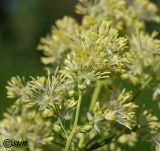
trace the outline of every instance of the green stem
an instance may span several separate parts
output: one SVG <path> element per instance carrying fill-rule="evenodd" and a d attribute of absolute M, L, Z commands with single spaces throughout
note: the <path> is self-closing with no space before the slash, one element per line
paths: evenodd
<path fill-rule="evenodd" d="M 66 137 L 68 137 L 68 135 L 59 117 L 58 120 L 64 133 L 65 133 Z"/>
<path fill-rule="evenodd" d="M 67 141 L 65 147 L 65 151 L 68 151 L 73 137 L 76 131 L 79 117 L 80 109 L 82 99 L 82 95 L 80 90 L 79 93 L 79 97 L 76 111 L 75 118 L 74 122 L 73 127 L 69 136 L 67 139 Z"/>
<path fill-rule="evenodd" d="M 100 81 L 97 81 L 95 89 L 93 93 L 92 99 L 91 102 L 89 109 L 89 111 L 92 111 L 94 106 L 95 106 L 96 102 L 100 92 L 102 84 Z"/>
<path fill-rule="evenodd" d="M 137 93 L 132 99 L 133 102 L 142 92 L 147 86 L 153 78 L 151 76 L 141 87 Z"/>

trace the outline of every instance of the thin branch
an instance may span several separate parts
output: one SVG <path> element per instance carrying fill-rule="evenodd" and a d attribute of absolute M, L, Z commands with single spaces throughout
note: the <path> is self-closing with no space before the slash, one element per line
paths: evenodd
<path fill-rule="evenodd" d="M 78 121 L 79 117 L 80 109 L 82 98 L 82 94 L 80 89 L 79 92 L 79 97 L 77 105 L 77 107 L 76 111 L 75 118 L 72 130 L 68 138 L 67 139 L 66 146 L 65 147 L 65 151 L 68 151 L 72 140 L 77 128 Z"/>

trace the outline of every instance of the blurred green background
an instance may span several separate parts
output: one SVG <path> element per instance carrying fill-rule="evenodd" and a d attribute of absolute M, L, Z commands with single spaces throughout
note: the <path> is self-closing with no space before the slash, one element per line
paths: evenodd
<path fill-rule="evenodd" d="M 13 76 L 19 75 L 24 77 L 43 75 L 44 73 L 43 66 L 40 61 L 40 56 L 42 56 L 41 52 L 35 51 L 41 37 L 45 36 L 50 30 L 51 24 L 52 26 L 56 19 L 61 18 L 65 15 L 70 15 L 77 18 L 78 17 L 74 12 L 74 7 L 77 1 L 78 0 L 0 0 L 0 119 L 2 118 L 2 114 L 7 108 L 14 101 L 6 99 L 6 91 L 5 86 L 8 80 Z M 140 98 L 147 104 L 152 107 L 154 112 L 158 115 L 158 110 L 154 110 L 155 103 L 150 102 L 151 96 L 151 92 L 147 92 L 142 94 Z M 148 31 L 158 30 L 160 34 L 160 29 L 159 25 L 151 23 L 147 23 Z M 155 4 L 156 2 L 160 11 L 160 0 L 154 0 Z M 142 147 L 147 151 L 148 146 Z"/>
<path fill-rule="evenodd" d="M 70 15 L 76 17 L 74 11 L 74 7 L 77 0 L 0 0 L 0 118 L 2 118 L 2 114 L 6 109 L 13 101 L 6 99 L 6 93 L 5 86 L 8 80 L 13 76 L 19 75 L 22 76 L 27 76 L 25 77 L 40 75 L 44 74 L 43 66 L 40 61 L 40 56 L 42 56 L 41 52 L 35 51 L 41 37 L 46 35 L 50 30 L 51 24 L 52 26 L 56 19 L 61 18 L 65 15 Z"/>

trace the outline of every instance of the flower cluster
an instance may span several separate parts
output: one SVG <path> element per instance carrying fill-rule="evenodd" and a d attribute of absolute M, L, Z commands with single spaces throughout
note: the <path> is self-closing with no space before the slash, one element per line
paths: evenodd
<path fill-rule="evenodd" d="M 144 21 L 148 21 L 146 20 L 153 21 L 158 21 L 159 23 L 160 19 L 159 16 L 157 14 L 158 10 L 155 4 L 151 2 L 148 0 L 140 0 L 142 1 L 136 0 L 79 0 L 79 2 L 76 7 L 76 12 L 80 14 L 93 16 L 102 20 L 104 19 L 111 20 L 113 24 L 117 26 L 118 29 L 126 31 L 128 33 L 138 28 L 139 29 L 144 29 L 145 27 Z"/>
<path fill-rule="evenodd" d="M 108 22 L 103 21 L 101 22 L 97 22 L 92 18 L 86 17 L 83 21 L 84 24 L 82 24 L 82 29 L 78 31 L 74 34 L 70 36 L 72 40 L 75 45 L 74 50 L 69 54 L 65 60 L 65 66 L 64 68 L 66 73 L 75 78 L 85 85 L 89 85 L 92 81 L 94 81 L 108 77 L 111 74 L 121 73 L 124 71 L 125 53 L 126 43 L 126 39 L 122 37 L 118 37 L 118 32 L 116 29 L 112 28 L 111 24 Z M 90 24 L 90 28 L 88 29 L 86 24 Z M 83 29 L 83 26 L 85 26 L 86 30 Z M 95 22 L 94 24 L 90 23 L 91 22 Z"/>
<path fill-rule="evenodd" d="M 146 139 L 152 142 L 156 149 L 156 151 L 159 151 L 160 143 L 160 122 L 159 122 L 157 117 L 153 115 L 146 110 L 145 110 L 142 115 L 141 117 L 140 115 L 139 122 L 140 132 L 142 133 L 143 137 L 146 137 Z"/>
<path fill-rule="evenodd" d="M 130 45 L 130 52 L 127 54 L 129 59 L 131 59 L 131 64 L 127 66 L 129 68 L 124 76 L 128 77 L 133 83 L 133 84 L 139 82 L 143 83 L 151 77 L 156 78 L 158 78 L 158 76 L 160 73 L 160 61 L 159 63 L 160 57 L 160 40 L 155 38 L 156 35 L 154 33 L 151 35 L 148 34 L 143 32 L 137 32 L 131 36 L 129 43 Z"/>
<path fill-rule="evenodd" d="M 87 133 L 83 138 L 84 143 L 86 142 L 87 146 L 87 144 L 90 149 L 95 145 L 91 144 L 93 143 L 89 144 L 87 142 L 91 142 L 91 140 L 95 137 L 100 137 L 103 141 L 103 139 L 113 137 L 111 136 L 116 135 L 117 131 L 124 129 L 128 129 L 131 130 L 135 125 L 135 110 L 137 107 L 131 100 L 132 96 L 130 92 L 126 92 L 125 90 L 120 91 L 122 92 L 116 91 L 111 93 L 113 94 L 108 94 L 108 96 L 104 102 L 103 101 L 104 105 L 99 102 L 98 101 L 94 107 L 92 112 L 88 112 L 87 115 L 88 122 L 84 125 L 80 125 L 78 131 L 78 135 L 85 133 Z M 134 143 L 135 139 L 132 137 L 130 142 L 131 146 Z M 118 141 L 121 141 L 125 139 L 128 135 L 126 134 Z M 110 128 L 116 125 L 119 127 L 117 130 L 115 126 L 113 129 Z M 79 145 L 80 147 L 84 147 L 80 144 Z"/>
<path fill-rule="evenodd" d="M 49 74 L 48 78 L 42 77 L 33 78 L 29 81 L 25 81 L 21 79 L 19 78 L 21 77 L 13 77 L 9 83 L 8 81 L 8 86 L 6 87 L 8 91 L 7 92 L 9 98 L 14 98 L 14 97 L 19 99 L 30 104 L 30 105 L 34 105 L 38 107 L 42 112 L 44 116 L 49 116 L 56 112 L 57 109 L 62 110 L 64 115 L 62 116 L 67 116 L 64 114 L 68 114 L 68 110 L 72 110 L 72 108 L 74 108 L 76 104 L 75 100 L 72 97 L 74 93 L 74 84 L 72 84 L 72 80 L 67 79 L 63 74 L 58 74 L 60 75 L 50 76 Z M 20 92 L 23 91 L 23 93 Z"/>
<path fill-rule="evenodd" d="M 69 35 L 73 34 L 73 31 L 74 33 L 77 27 L 78 29 L 78 25 L 77 22 L 72 18 L 67 16 L 62 19 L 57 21 L 55 26 L 52 27 L 51 34 L 47 35 L 46 37 L 41 39 L 41 42 L 38 47 L 39 50 L 43 51 L 43 52 L 45 56 L 46 57 L 42 57 L 42 62 L 45 64 L 61 64 L 63 61 L 63 57 L 66 56 L 66 52 L 70 50 L 72 46 L 72 42 L 69 37 Z"/>
<path fill-rule="evenodd" d="M 51 122 L 43 119 L 38 112 L 37 114 L 36 111 L 29 110 L 20 103 L 18 103 L 22 101 L 17 101 L 17 103 L 10 108 L 6 114 L 5 112 L 5 118 L 1 121 L 0 126 L 0 141 L 2 142 L 6 139 L 8 139 L 18 141 L 27 141 L 27 148 L 25 147 L 24 150 L 27 149 L 28 148 L 29 150 L 34 151 L 38 151 L 42 150 L 42 145 L 44 145 L 52 142 L 53 138 L 52 133 L 52 129 Z"/>
<path fill-rule="evenodd" d="M 154 91 L 153 95 L 148 99 L 159 100 L 160 92 L 160 41 L 155 33 L 150 34 L 145 31 L 145 20 L 159 21 L 160 17 L 157 14 L 157 7 L 148 0 L 80 0 L 76 6 L 76 10 L 79 14 L 84 15 L 80 24 L 71 17 L 65 17 L 57 21 L 52 28 L 51 33 L 41 40 L 38 49 L 43 51 L 44 57 L 41 58 L 45 66 L 49 65 L 48 76 L 32 77 L 28 81 L 24 78 L 16 77 L 12 77 L 7 86 L 7 97 L 17 99 L 15 104 L 8 110 L 0 124 L 0 142 L 6 138 L 27 140 L 29 143 L 27 150 L 43 150 L 43 145 L 47 144 L 52 150 L 77 151 L 83 150 L 88 151 L 94 150 L 98 151 L 119 150 L 123 150 L 123 145 L 126 144 L 130 147 L 134 147 L 140 136 L 145 140 L 153 143 L 157 151 L 160 149 L 160 124 L 157 117 L 151 115 L 146 109 L 140 117 L 139 114 L 142 105 L 136 102 L 139 98 L 141 92 L 147 90 L 144 88 L 149 87 L 151 91 Z M 138 90 L 135 91 L 135 84 L 139 84 L 141 87 L 136 86 Z"/>

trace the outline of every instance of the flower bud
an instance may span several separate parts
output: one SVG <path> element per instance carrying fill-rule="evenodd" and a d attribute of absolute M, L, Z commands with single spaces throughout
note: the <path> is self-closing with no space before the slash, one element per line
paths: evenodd
<path fill-rule="evenodd" d="M 60 132 L 61 131 L 61 127 L 57 124 L 54 124 L 53 128 L 55 132 Z"/>

